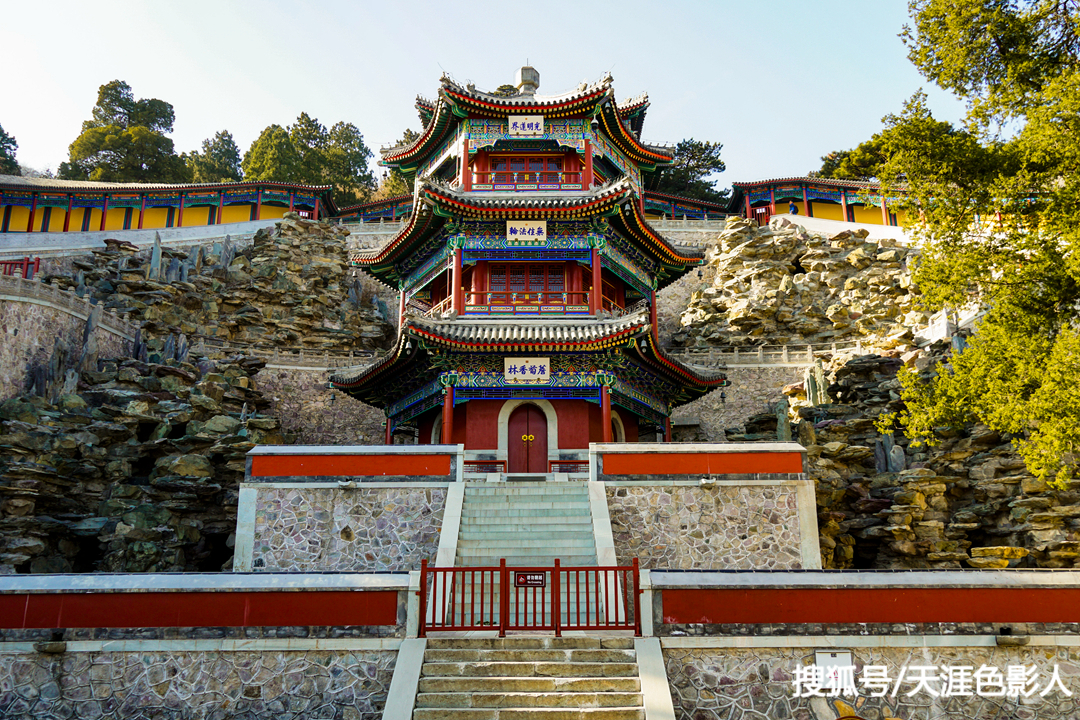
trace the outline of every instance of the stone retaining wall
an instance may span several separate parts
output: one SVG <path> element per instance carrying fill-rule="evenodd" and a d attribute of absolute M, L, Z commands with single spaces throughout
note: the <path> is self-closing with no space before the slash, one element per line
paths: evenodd
<path fill-rule="evenodd" d="M 802 380 L 804 369 L 799 367 L 744 368 L 732 367 L 725 371 L 731 386 L 723 391 L 726 396 L 722 401 L 720 390 L 715 390 L 700 398 L 676 409 L 673 420 L 677 425 L 682 421 L 697 422 L 697 427 L 686 431 L 693 433 L 693 437 L 686 438 L 675 437 L 676 440 L 686 439 L 701 442 L 721 442 L 725 440 L 724 428 L 741 427 L 750 416 L 767 411 L 768 404 L 783 398 L 782 387 Z"/>
<path fill-rule="evenodd" d="M 689 486 L 628 486 L 609 483 L 606 489 L 613 536 L 619 565 L 627 565 L 637 556 L 643 569 L 802 569 L 797 495 L 795 486 L 719 486 L 712 488 Z"/>
<path fill-rule="evenodd" d="M 423 558 L 433 562 L 437 553 L 447 492 L 445 488 L 423 487 L 339 489 L 335 488 L 257 487 L 252 569 L 301 572 L 324 571 L 406 571 L 418 568 Z"/>
<path fill-rule="evenodd" d="M 819 720 L 835 720 L 856 714 L 868 720 L 929 720 L 987 718 L 1003 718 L 1033 720 L 1065 720 L 1080 717 L 1080 666 L 1076 663 L 1074 651 L 1054 646 L 1019 648 L 973 647 L 852 647 L 857 684 L 864 665 L 886 666 L 894 682 L 903 666 L 991 666 L 1006 674 L 1008 666 L 1037 666 L 1039 691 L 1048 681 L 1056 663 L 1059 667 L 1060 678 L 1073 697 L 1056 689 L 1043 698 L 1037 693 L 1028 698 L 963 696 L 939 698 L 923 690 L 908 697 L 915 684 L 902 684 L 895 697 L 832 697 L 794 698 L 792 679 L 796 667 L 815 663 L 815 648 L 664 648 L 664 656 L 677 720 L 700 720 L 713 718 Z M 942 686 L 935 680 L 930 685 L 940 691 Z M 840 639 L 834 649 L 844 648 Z"/>
<path fill-rule="evenodd" d="M 256 377 L 257 388 L 272 402 L 268 413 L 279 418 L 288 444 L 333 445 L 380 445 L 384 443 L 384 412 L 342 393 L 326 389 L 328 372 L 323 370 L 280 369 L 267 367 L 261 370 Z"/>
<path fill-rule="evenodd" d="M 339 718 L 343 720 L 377 720 L 382 714 L 396 658 L 396 651 L 315 651 L 194 652 L 161 650 L 134 652 L 0 653 L 0 717 L 45 720 L 76 717 L 85 720 L 101 718 L 153 718 L 164 720 L 237 717 L 273 720 L 288 718 Z"/>
<path fill-rule="evenodd" d="M 82 338 L 87 322 L 61 310 L 34 303 L 0 300 L 0 401 L 19 395 L 26 387 L 30 369 L 49 361 L 59 340 L 69 347 L 68 357 L 76 361 L 82 352 Z M 99 328 L 95 331 L 98 345 L 98 356 L 102 358 L 123 357 L 128 354 L 130 343 Z"/>

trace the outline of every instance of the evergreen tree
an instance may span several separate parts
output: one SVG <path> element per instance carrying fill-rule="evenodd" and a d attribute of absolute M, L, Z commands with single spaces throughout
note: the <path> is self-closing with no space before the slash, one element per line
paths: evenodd
<path fill-rule="evenodd" d="M 173 143 L 165 134 L 171 132 L 175 118 L 172 104 L 156 99 L 135 99 L 129 84 L 115 80 L 100 87 L 97 102 L 92 111 L 92 118 L 83 123 L 81 135 L 69 146 L 69 161 L 60 165 L 59 178 L 119 182 L 184 182 L 190 180 L 190 173 L 184 161 L 175 153 Z"/>
<path fill-rule="evenodd" d="M 938 428 L 975 421 L 1014 435 L 1031 473 L 1061 483 L 1076 477 L 1080 435 L 1080 14 L 1077 3 L 1052 0 L 966 0 L 911 0 L 913 23 L 903 34 L 912 61 L 925 76 L 965 100 L 969 107 L 964 132 L 937 133 L 923 96 L 912 98 L 900 115 L 886 118 L 891 154 L 881 173 L 887 183 L 905 182 L 911 192 L 907 205 L 922 218 L 915 228 L 926 244 L 915 277 L 931 308 L 956 308 L 976 302 L 988 311 L 968 346 L 931 378 L 903 373 L 905 412 L 901 418 L 913 439 L 933 442 Z"/>
<path fill-rule="evenodd" d="M 375 188 L 375 180 L 367 164 L 372 154 L 365 144 L 359 130 L 350 123 L 339 122 L 329 130 L 305 113 L 301 113 L 296 122 L 287 129 L 274 125 L 267 127 L 244 156 L 243 169 L 245 178 L 251 180 L 270 180 L 334 186 L 339 204 L 345 205 L 367 199 Z"/>
<path fill-rule="evenodd" d="M 310 182 L 304 177 L 302 159 L 287 131 L 279 125 L 274 124 L 264 129 L 243 158 L 242 167 L 244 178 L 250 181 L 266 180 L 271 181 L 303 183 Z"/>
<path fill-rule="evenodd" d="M 17 143 L 14 137 L 6 133 L 0 125 L 0 174 L 7 175 L 21 175 L 20 167 L 16 160 L 15 154 L 18 147 Z"/>
<path fill-rule="evenodd" d="M 193 152 L 184 156 L 192 175 L 193 182 L 212 183 L 241 180 L 241 166 L 239 150 L 231 134 L 227 131 L 218 131 L 213 138 L 202 141 L 202 150 Z"/>
<path fill-rule="evenodd" d="M 698 141 L 692 139 L 680 141 L 675 147 L 674 165 L 663 170 L 656 190 L 660 192 L 713 202 L 722 203 L 726 201 L 729 194 L 727 190 L 719 190 L 715 187 L 718 179 L 709 180 L 710 176 L 724 171 L 727 167 L 719 155 L 723 144 L 705 141 Z"/>

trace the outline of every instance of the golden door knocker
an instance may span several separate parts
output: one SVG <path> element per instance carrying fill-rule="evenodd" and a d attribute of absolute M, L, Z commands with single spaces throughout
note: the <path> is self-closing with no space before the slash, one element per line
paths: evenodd
<path fill-rule="evenodd" d="M 530 442 L 535 440 L 535 436 L 533 435 L 522 435 L 522 437 L 521 438 L 523 442 Z"/>

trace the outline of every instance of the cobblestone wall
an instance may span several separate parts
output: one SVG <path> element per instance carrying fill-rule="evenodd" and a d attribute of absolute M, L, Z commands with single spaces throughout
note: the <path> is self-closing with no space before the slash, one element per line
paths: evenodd
<path fill-rule="evenodd" d="M 1042 698 L 1038 693 L 1026 698 L 962 696 L 938 697 L 924 690 L 909 696 L 915 684 L 902 684 L 895 697 L 871 698 L 794 698 L 792 679 L 796 666 L 814 664 L 815 655 L 812 649 L 769 648 L 749 649 L 695 649 L 665 648 L 664 653 L 677 720 L 756 719 L 832 720 L 856 714 L 867 720 L 1019 719 L 1028 720 L 1072 720 L 1080 716 L 1080 670 L 1075 651 L 1050 647 L 1014 648 L 946 647 L 938 648 L 853 648 L 856 679 L 861 677 L 863 665 L 885 666 L 894 682 L 903 666 L 991 666 L 1006 674 L 1008 666 L 1037 666 L 1039 691 L 1048 683 L 1055 664 L 1059 665 L 1059 676 L 1072 697 L 1056 689 Z M 929 685 L 940 693 L 943 687 L 936 681 Z"/>
<path fill-rule="evenodd" d="M 86 321 L 56 309 L 33 303 L 0 300 L 0 401 L 16 396 L 25 390 L 29 370 L 34 366 L 49 362 L 58 340 L 68 346 L 68 357 L 77 361 L 82 352 L 82 339 Z M 121 357 L 127 354 L 127 342 L 114 335 L 98 330 L 97 335 L 99 358 Z"/>
<path fill-rule="evenodd" d="M 268 413 L 279 418 L 289 444 L 332 444 L 363 445 L 384 444 L 384 413 L 349 396 L 326 388 L 329 373 L 325 371 L 265 368 L 256 375 L 257 388 L 273 403 Z"/>
<path fill-rule="evenodd" d="M 782 387 L 802 380 L 804 369 L 796 367 L 744 368 L 734 367 L 726 371 L 731 387 L 724 389 L 725 399 L 721 400 L 721 390 L 716 390 L 675 410 L 674 417 L 676 423 L 686 419 L 699 423 L 696 436 L 691 439 L 701 442 L 722 442 L 725 438 L 723 429 L 742 426 L 749 417 L 766 411 L 768 404 L 782 398 Z"/>
<path fill-rule="evenodd" d="M 643 569 L 798 569 L 802 567 L 797 501 L 795 488 L 754 486 L 746 487 L 719 486 L 711 489 L 687 486 L 661 487 L 607 485 L 611 524 L 618 561 L 625 566 L 638 556 Z"/>
<path fill-rule="evenodd" d="M 315 718 L 350 720 L 376 720 L 381 716 L 396 659 L 394 651 L 218 652 L 157 651 L 153 652 L 70 652 L 62 654 L 0 654 L 0 717 L 45 720 L 74 717 L 83 720 L 102 718 L 153 718 L 157 720 L 186 720 L 196 718 L 242 718 L 276 720 Z"/>
<path fill-rule="evenodd" d="M 405 571 L 419 568 L 422 559 L 434 560 L 437 553 L 447 490 L 440 488 L 403 488 L 318 489 L 314 488 L 258 488 L 252 568 L 261 570 L 312 572 L 317 571 Z"/>

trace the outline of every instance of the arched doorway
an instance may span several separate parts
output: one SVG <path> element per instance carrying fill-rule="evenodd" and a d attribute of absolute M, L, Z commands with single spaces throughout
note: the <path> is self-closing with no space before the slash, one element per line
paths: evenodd
<path fill-rule="evenodd" d="M 535 404 L 522 404 L 511 413 L 507 427 L 508 438 L 507 473 L 548 473 L 548 452 L 547 445 L 548 435 L 547 420 L 544 413 Z"/>

